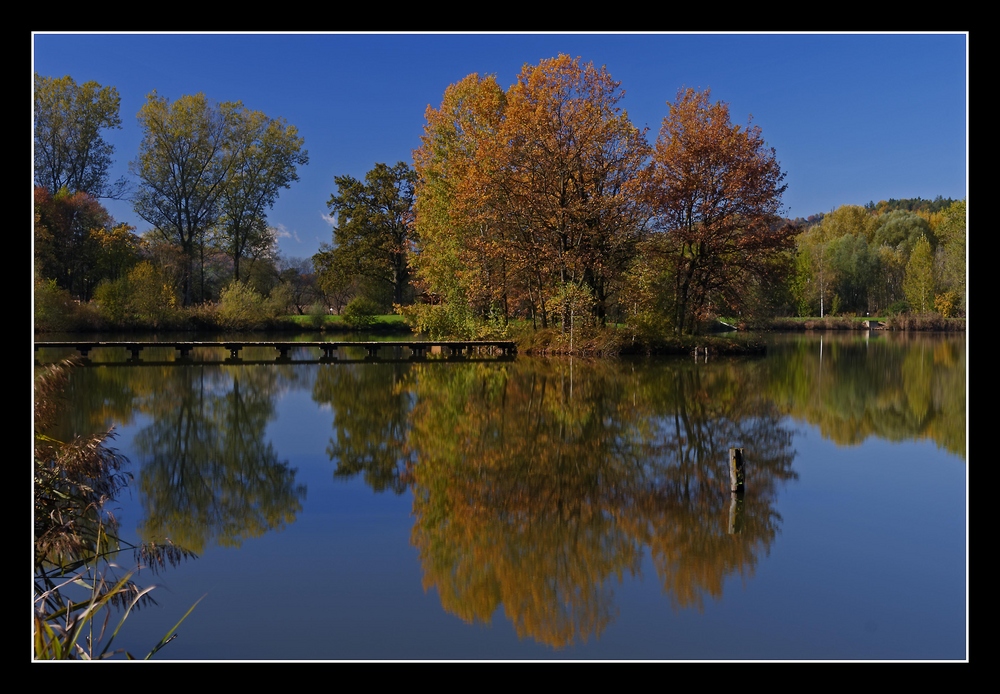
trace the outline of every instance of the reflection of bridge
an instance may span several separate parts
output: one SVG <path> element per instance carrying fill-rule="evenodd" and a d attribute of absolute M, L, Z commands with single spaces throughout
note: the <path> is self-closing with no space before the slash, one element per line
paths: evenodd
<path fill-rule="evenodd" d="M 34 342 L 35 353 L 41 348 L 56 348 L 76 350 L 86 359 L 92 350 L 126 350 L 131 356 L 131 361 L 139 363 L 141 352 L 146 348 L 172 348 L 178 351 L 180 360 L 190 360 L 192 351 L 197 348 L 221 348 L 229 351 L 229 358 L 225 361 L 243 361 L 239 353 L 245 348 L 272 348 L 278 351 L 276 362 L 290 362 L 289 352 L 294 349 L 318 350 L 323 353 L 319 361 L 395 361 L 399 358 L 380 359 L 379 351 L 386 348 L 407 348 L 410 360 L 420 360 L 439 356 L 448 360 L 459 360 L 475 357 L 511 358 L 517 353 L 514 341 L 391 341 L 347 342 L 315 341 L 311 342 L 295 341 L 284 342 L 278 341 L 156 342 L 117 341 Z M 346 353 L 347 349 L 363 349 L 368 355 L 363 359 L 349 359 Z"/>

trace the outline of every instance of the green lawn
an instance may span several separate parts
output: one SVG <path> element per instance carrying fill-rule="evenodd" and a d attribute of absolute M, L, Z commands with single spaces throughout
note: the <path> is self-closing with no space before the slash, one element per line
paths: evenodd
<path fill-rule="evenodd" d="M 386 327 L 402 327 L 404 324 L 403 316 L 396 314 L 386 314 L 374 316 L 371 328 Z M 283 317 L 282 320 L 293 323 L 304 328 L 313 328 L 315 317 L 310 315 L 303 315 L 291 314 Z M 341 315 L 325 315 L 321 317 L 323 321 L 323 326 L 346 328 Z"/>

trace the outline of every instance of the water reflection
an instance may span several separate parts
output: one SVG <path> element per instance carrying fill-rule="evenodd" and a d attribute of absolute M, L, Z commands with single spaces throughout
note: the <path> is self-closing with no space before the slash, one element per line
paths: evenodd
<path fill-rule="evenodd" d="M 616 589 L 627 579 L 649 571 L 674 609 L 700 609 L 722 597 L 728 578 L 751 578 L 779 539 L 784 521 L 776 510 L 782 485 L 796 479 L 793 435 L 798 422 L 807 422 L 840 446 L 857 446 L 870 437 L 891 441 L 926 439 L 965 459 L 965 339 L 834 336 L 792 336 L 774 340 L 765 359 L 717 359 L 695 363 L 689 359 L 547 360 L 520 357 L 513 362 L 109 367 L 82 370 L 71 379 L 72 414 L 61 425 L 69 430 L 92 431 L 110 422 L 135 423 L 143 539 L 168 538 L 197 553 L 210 544 L 235 545 L 293 523 L 303 511 L 307 490 L 265 434 L 284 391 L 306 388 L 314 403 L 330 408 L 332 421 L 325 453 L 334 479 L 361 479 L 376 493 L 412 494 L 411 543 L 417 552 L 424 589 L 435 593 L 445 611 L 471 623 L 489 623 L 502 613 L 520 636 L 559 648 L 598 638 L 617 618 Z M 747 458 L 745 497 L 737 502 L 729 493 L 728 450 L 743 447 Z"/>
<path fill-rule="evenodd" d="M 407 486 L 409 412 L 413 403 L 403 382 L 410 366 L 398 363 L 361 364 L 339 364 L 320 369 L 313 386 L 313 397 L 316 402 L 330 405 L 334 414 L 334 433 L 327 448 L 328 455 L 336 464 L 334 477 L 347 478 L 362 473 L 365 482 L 378 492 L 390 489 L 398 494 L 403 493 Z"/>
<path fill-rule="evenodd" d="M 143 459 L 139 486 L 145 518 L 138 531 L 145 540 L 169 536 L 176 543 L 199 553 L 209 541 L 225 546 L 239 546 L 244 539 L 258 536 L 293 522 L 305 499 L 306 487 L 295 484 L 295 471 L 264 438 L 266 423 L 275 416 L 273 400 L 280 372 L 266 367 L 248 368 L 229 367 L 214 371 L 196 367 L 183 370 L 184 378 L 169 378 L 147 405 L 153 421 L 135 436 L 135 445 Z"/>
<path fill-rule="evenodd" d="M 768 360 L 770 397 L 788 414 L 818 427 L 823 436 L 841 445 L 857 445 L 871 436 L 894 442 L 928 439 L 955 455 L 966 457 L 966 361 L 965 338 L 886 333 L 875 339 L 861 336 L 829 334 L 821 336 L 785 336 L 773 342 Z"/>
<path fill-rule="evenodd" d="M 424 587 L 437 590 L 444 608 L 468 621 L 489 622 L 500 605 L 518 633 L 559 648 L 598 635 L 615 617 L 613 585 L 626 575 L 637 575 L 644 552 L 649 551 L 666 594 L 676 607 L 701 606 L 705 596 L 720 597 L 724 578 L 730 574 L 752 575 L 758 553 L 768 551 L 781 521 L 770 505 L 777 482 L 794 478 L 790 438 L 771 402 L 752 396 L 752 371 L 724 363 L 696 367 L 679 361 L 673 367 L 598 362 L 522 360 L 503 369 L 472 366 L 445 370 L 415 367 L 412 378 L 416 399 L 409 442 L 413 456 L 414 539 L 424 566 Z M 754 490 L 742 510 L 742 532 L 731 535 L 728 448 L 735 445 L 753 452 L 753 467 L 746 484 Z"/>

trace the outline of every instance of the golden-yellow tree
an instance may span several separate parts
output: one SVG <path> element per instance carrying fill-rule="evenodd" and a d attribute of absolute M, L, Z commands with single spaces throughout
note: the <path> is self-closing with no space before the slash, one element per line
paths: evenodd
<path fill-rule="evenodd" d="M 481 77 L 474 73 L 447 88 L 439 108 L 428 107 L 425 116 L 427 121 L 420 147 L 414 153 L 416 226 L 419 250 L 410 258 L 419 290 L 432 301 L 448 303 L 453 325 L 469 310 L 485 315 L 494 302 L 504 303 L 505 291 L 503 271 L 489 240 L 490 225 L 476 194 L 470 194 L 467 181 L 483 144 L 496 137 L 507 98 L 493 76 Z"/>

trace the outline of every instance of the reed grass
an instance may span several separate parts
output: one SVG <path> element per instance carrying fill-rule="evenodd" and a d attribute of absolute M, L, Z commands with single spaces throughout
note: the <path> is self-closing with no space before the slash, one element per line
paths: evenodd
<path fill-rule="evenodd" d="M 114 434 L 113 430 L 64 442 L 44 434 L 61 410 L 62 396 L 72 361 L 38 368 L 34 381 L 34 595 L 33 638 L 34 657 L 38 660 L 105 659 L 120 655 L 135 660 L 133 653 L 111 647 L 129 615 L 143 606 L 156 603 L 150 595 L 152 587 L 142 588 L 132 580 L 141 567 L 156 571 L 171 566 L 196 555 L 172 544 L 131 545 L 118 538 L 118 522 L 106 507 L 132 479 L 125 469 L 129 461 L 108 445 Z M 194 604 L 179 622 L 144 657 L 148 659 L 176 636 L 177 626 L 194 610 Z M 135 556 L 135 568 L 123 572 L 114 560 L 130 548 Z M 116 625 L 111 629 L 112 616 L 119 615 Z"/>

